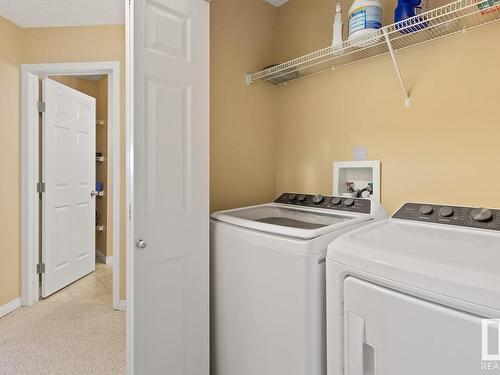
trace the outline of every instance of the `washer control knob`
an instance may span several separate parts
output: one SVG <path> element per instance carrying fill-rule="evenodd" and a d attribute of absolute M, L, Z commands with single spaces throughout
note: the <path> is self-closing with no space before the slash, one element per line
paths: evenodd
<path fill-rule="evenodd" d="M 297 197 L 297 195 L 295 194 L 289 194 L 288 196 L 288 200 L 290 201 L 294 201 Z"/>
<path fill-rule="evenodd" d="M 331 202 L 334 205 L 339 205 L 341 202 L 342 201 L 341 198 L 337 197 L 332 197 Z"/>
<path fill-rule="evenodd" d="M 302 194 L 300 195 L 298 195 L 296 199 L 298 200 L 296 201 L 303 202 L 306 200 L 306 195 Z"/>
<path fill-rule="evenodd" d="M 428 215 L 432 214 L 433 210 L 433 207 L 429 205 L 422 205 L 419 210 L 420 214 L 423 215 Z"/>
<path fill-rule="evenodd" d="M 350 198 L 346 199 L 345 199 L 343 203 L 344 203 L 345 206 L 349 207 L 353 206 L 354 202 L 354 199 Z"/>
<path fill-rule="evenodd" d="M 484 208 L 476 208 L 471 211 L 471 218 L 476 221 L 479 222 L 487 222 L 493 219 L 493 214 L 491 210 Z"/>
<path fill-rule="evenodd" d="M 324 201 L 324 197 L 321 195 L 315 195 L 312 199 L 313 203 L 315 204 L 319 204 L 323 202 Z"/>
<path fill-rule="evenodd" d="M 439 215 L 442 217 L 449 217 L 453 216 L 454 211 L 453 210 L 451 207 L 442 207 L 439 211 Z"/>

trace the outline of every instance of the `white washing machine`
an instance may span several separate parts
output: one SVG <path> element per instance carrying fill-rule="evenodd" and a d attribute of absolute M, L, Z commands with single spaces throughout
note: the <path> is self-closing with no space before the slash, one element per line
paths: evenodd
<path fill-rule="evenodd" d="M 328 244 L 338 236 L 375 219 L 386 216 L 379 204 L 370 200 L 290 193 L 282 194 L 274 203 L 219 212 L 212 214 L 211 227 L 211 244 L 212 364 L 212 375 L 326 375 L 325 292 L 325 259 Z"/>
<path fill-rule="evenodd" d="M 327 259 L 327 305 L 328 375 L 467 375 L 500 373 L 500 355 L 499 322 L 483 320 L 500 318 L 500 210 L 495 210 L 425 204 L 406 203 L 390 218 L 349 233 L 335 240 L 329 247 Z M 493 366 L 497 368 L 496 373 L 486 369 Z M 483 324 L 487 327 L 483 335 Z"/>

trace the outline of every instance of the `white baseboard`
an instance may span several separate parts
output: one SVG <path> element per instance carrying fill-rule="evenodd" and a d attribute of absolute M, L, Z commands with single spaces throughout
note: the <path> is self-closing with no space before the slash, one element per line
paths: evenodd
<path fill-rule="evenodd" d="M 100 250 L 96 249 L 96 257 L 101 263 L 108 264 L 112 264 L 113 257 L 111 256 L 108 257 L 101 252 Z"/>
<path fill-rule="evenodd" d="M 119 311 L 126 311 L 126 305 L 127 301 L 125 300 L 120 300 L 119 305 Z"/>
<path fill-rule="evenodd" d="M 17 298 L 17 299 L 11 301 L 1 306 L 0 307 L 0 318 L 1 318 L 14 311 L 21 307 L 21 298 Z"/>

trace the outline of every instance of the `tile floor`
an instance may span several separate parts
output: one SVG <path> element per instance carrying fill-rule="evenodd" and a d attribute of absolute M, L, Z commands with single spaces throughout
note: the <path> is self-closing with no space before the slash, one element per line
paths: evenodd
<path fill-rule="evenodd" d="M 96 263 L 96 271 L 77 281 L 65 288 L 47 298 L 42 302 L 63 303 L 67 303 L 72 302 L 86 304 L 101 304 L 112 305 L 112 265 L 108 265 L 100 263 Z"/>

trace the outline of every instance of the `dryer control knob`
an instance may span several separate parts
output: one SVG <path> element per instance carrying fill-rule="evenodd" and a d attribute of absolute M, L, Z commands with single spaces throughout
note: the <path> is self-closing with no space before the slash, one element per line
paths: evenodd
<path fill-rule="evenodd" d="M 490 221 L 493 217 L 493 214 L 491 210 L 484 208 L 476 208 L 471 211 L 471 218 L 476 221 L 481 222 L 486 222 Z"/>
<path fill-rule="evenodd" d="M 348 207 L 353 206 L 354 202 L 354 199 L 350 198 L 348 198 L 344 200 L 344 205 Z"/>
<path fill-rule="evenodd" d="M 290 202 L 295 200 L 297 198 L 296 194 L 289 194 L 288 197 L 288 199 Z"/>
<path fill-rule="evenodd" d="M 420 214 L 424 215 L 428 215 L 432 214 L 433 210 L 433 207 L 429 205 L 422 205 L 419 210 Z"/>
<path fill-rule="evenodd" d="M 453 216 L 454 211 L 453 210 L 451 207 L 442 207 L 439 211 L 439 215 L 442 217 L 449 217 Z"/>
<path fill-rule="evenodd" d="M 313 203 L 315 204 L 319 204 L 323 202 L 324 201 L 324 197 L 321 195 L 315 195 L 312 199 Z"/>
<path fill-rule="evenodd" d="M 306 200 L 306 195 L 302 194 L 300 195 L 298 195 L 296 199 L 298 200 L 296 201 L 302 202 Z"/>
<path fill-rule="evenodd" d="M 334 205 L 338 205 L 342 202 L 341 198 L 337 197 L 333 197 L 331 200 L 331 203 Z"/>

